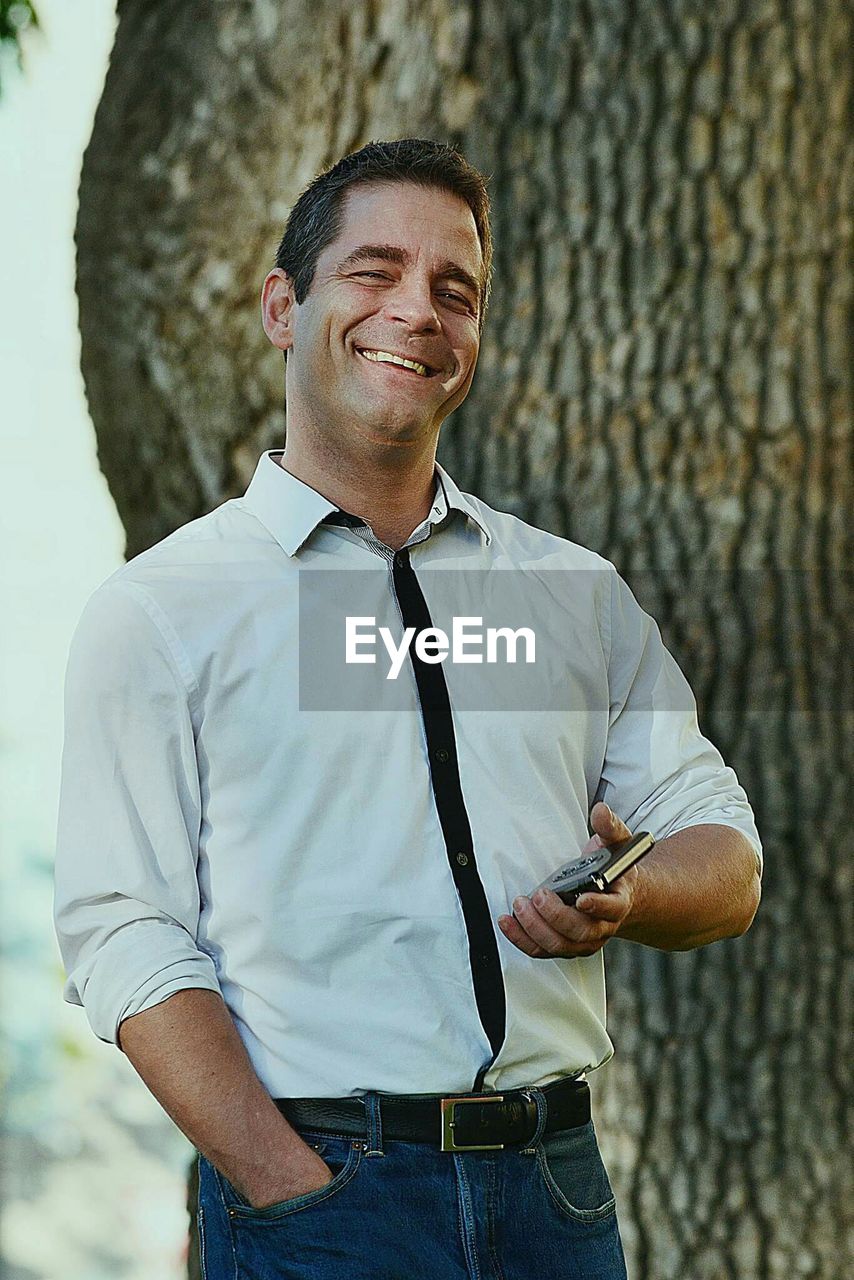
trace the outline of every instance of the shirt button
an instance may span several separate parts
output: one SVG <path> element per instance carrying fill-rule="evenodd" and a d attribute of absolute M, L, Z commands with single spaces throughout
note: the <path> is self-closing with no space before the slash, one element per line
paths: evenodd
<path fill-rule="evenodd" d="M 444 748 L 439 748 L 434 753 L 435 759 L 440 762 L 444 763 L 448 761 L 450 757 L 450 754 L 448 750 Z"/>
<path fill-rule="evenodd" d="M 456 856 L 456 862 L 461 866 L 466 866 L 469 860 L 467 855 L 463 852 L 459 852 Z"/>

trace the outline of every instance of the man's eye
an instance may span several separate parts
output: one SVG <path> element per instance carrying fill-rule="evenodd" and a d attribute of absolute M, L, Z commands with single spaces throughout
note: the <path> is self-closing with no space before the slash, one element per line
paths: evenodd
<path fill-rule="evenodd" d="M 378 279 L 387 279 L 388 277 L 385 273 L 374 271 L 364 271 L 355 273 L 357 276 Z"/>
<path fill-rule="evenodd" d="M 473 304 L 464 296 L 452 291 L 441 291 L 441 296 L 444 296 L 473 310 Z"/>

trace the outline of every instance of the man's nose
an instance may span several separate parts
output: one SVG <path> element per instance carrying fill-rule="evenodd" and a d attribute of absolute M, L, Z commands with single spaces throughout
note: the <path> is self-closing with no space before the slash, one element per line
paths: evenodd
<path fill-rule="evenodd" d="M 414 279 L 400 281 L 387 299 L 386 312 L 390 319 L 404 322 L 411 330 L 419 332 L 427 331 L 438 332 L 440 325 L 431 288 L 429 283 Z"/>

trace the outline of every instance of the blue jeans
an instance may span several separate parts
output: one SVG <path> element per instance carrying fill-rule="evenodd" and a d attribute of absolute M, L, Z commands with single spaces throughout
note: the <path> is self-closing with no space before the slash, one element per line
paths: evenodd
<path fill-rule="evenodd" d="M 540 1092 L 534 1088 L 540 1120 L 529 1147 L 517 1145 L 494 1151 L 444 1152 L 431 1145 L 383 1138 L 376 1092 L 366 1094 L 366 1130 L 363 1139 L 297 1129 L 331 1169 L 333 1180 L 323 1187 L 262 1209 L 253 1209 L 214 1166 L 200 1155 L 198 1218 L 203 1280 L 627 1280 L 612 1190 L 598 1148 L 593 1124 L 542 1135 L 545 1107 Z"/>

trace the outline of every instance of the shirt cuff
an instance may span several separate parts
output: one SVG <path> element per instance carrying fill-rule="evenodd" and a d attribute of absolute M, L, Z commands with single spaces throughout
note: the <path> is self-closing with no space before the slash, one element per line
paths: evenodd
<path fill-rule="evenodd" d="M 198 988 L 221 992 L 213 960 L 195 946 L 189 934 L 181 926 L 149 920 L 129 925 L 112 935 L 98 950 L 95 956 L 71 974 L 65 986 L 64 997 L 68 1003 L 83 1004 L 92 1030 L 98 1038 L 108 1043 L 118 1044 L 118 1030 L 122 1020 L 159 1003 L 178 990 Z"/>

